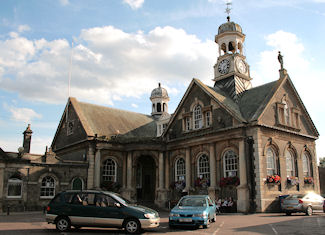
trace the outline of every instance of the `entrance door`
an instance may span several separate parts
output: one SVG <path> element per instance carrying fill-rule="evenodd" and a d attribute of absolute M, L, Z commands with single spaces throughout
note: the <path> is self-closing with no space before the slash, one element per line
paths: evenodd
<path fill-rule="evenodd" d="M 138 158 L 137 169 L 137 200 L 143 202 L 154 202 L 155 196 L 155 192 L 156 184 L 155 186 L 156 178 L 156 168 L 154 160 L 151 156 L 142 156 Z"/>

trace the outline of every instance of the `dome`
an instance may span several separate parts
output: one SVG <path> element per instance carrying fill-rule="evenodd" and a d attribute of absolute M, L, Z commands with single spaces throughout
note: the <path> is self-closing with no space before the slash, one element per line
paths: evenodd
<path fill-rule="evenodd" d="M 242 29 L 240 25 L 233 22 L 230 22 L 230 18 L 228 18 L 228 22 L 221 25 L 219 27 L 218 31 L 218 35 L 219 35 L 225 32 L 237 32 L 242 33 Z"/>
<path fill-rule="evenodd" d="M 153 91 L 151 93 L 150 99 L 157 98 L 169 98 L 168 94 L 166 89 L 161 87 L 161 86 L 160 82 L 158 88 L 153 89 Z"/>

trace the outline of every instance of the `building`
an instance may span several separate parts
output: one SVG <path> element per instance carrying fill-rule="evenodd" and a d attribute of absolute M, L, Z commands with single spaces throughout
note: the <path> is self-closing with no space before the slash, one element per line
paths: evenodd
<path fill-rule="evenodd" d="M 46 176 L 51 183 L 53 190 L 47 195 L 49 199 L 54 196 L 54 192 L 73 187 L 76 178 L 83 189 L 100 188 L 120 192 L 125 198 L 144 203 L 155 203 L 162 208 L 185 193 L 194 194 L 208 194 L 213 198 L 231 197 L 235 200 L 237 212 L 261 212 L 278 210 L 278 195 L 314 190 L 320 193 L 315 141 L 319 135 L 283 64 L 281 53 L 278 57 L 280 64 L 279 76 L 275 81 L 256 87 L 252 87 L 249 66 L 243 53 L 245 36 L 240 25 L 229 20 L 219 27 L 215 40 L 219 47 L 219 56 L 214 68 L 214 86 L 209 86 L 196 79 L 192 80 L 173 115 L 168 114 L 168 93 L 160 84 L 151 92 L 152 114 L 148 115 L 81 102 L 70 96 L 54 137 L 51 148 L 55 154 L 51 159 L 58 159 L 55 165 L 43 165 L 44 177 L 37 176 L 33 182 L 36 187 L 41 187 L 42 179 Z M 13 176 L 7 173 L 4 183 Z"/>

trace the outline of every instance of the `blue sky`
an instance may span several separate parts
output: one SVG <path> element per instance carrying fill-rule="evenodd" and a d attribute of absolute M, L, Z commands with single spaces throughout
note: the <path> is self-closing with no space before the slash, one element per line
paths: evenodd
<path fill-rule="evenodd" d="M 50 146 L 68 97 L 69 60 L 72 54 L 71 77 L 71 95 L 82 101 L 149 114 L 151 110 L 150 94 L 160 81 L 163 87 L 167 88 L 170 96 L 169 111 L 173 112 L 193 77 L 198 78 L 212 87 L 213 70 L 218 54 L 217 46 L 214 42 L 214 37 L 220 24 L 226 22 L 225 0 L 179 0 L 175 1 L 131 0 L 7 0 L 0 3 L 0 137 L 0 147 L 7 151 L 16 151 L 22 144 L 22 133 L 30 122 L 33 132 L 31 153 L 44 153 L 46 145 Z M 321 136 L 317 143 L 317 153 L 319 157 L 325 157 L 325 139 L 322 135 L 325 131 L 324 95 L 325 79 L 323 38 L 325 38 L 325 0 L 232 0 L 231 20 L 241 25 L 246 36 L 245 53 L 250 67 L 253 87 L 278 79 L 278 70 L 277 51 L 281 50 L 284 57 L 284 64 Z"/>

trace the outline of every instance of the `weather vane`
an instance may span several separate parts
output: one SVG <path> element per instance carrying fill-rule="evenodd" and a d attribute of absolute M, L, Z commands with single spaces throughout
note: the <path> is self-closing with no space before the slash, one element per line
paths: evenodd
<path fill-rule="evenodd" d="M 228 17 L 227 15 L 228 22 L 230 19 L 230 13 L 232 9 L 232 8 L 229 7 L 233 4 L 231 2 L 227 2 L 226 5 L 227 6 L 225 12 L 226 14 L 227 12 Z"/>

